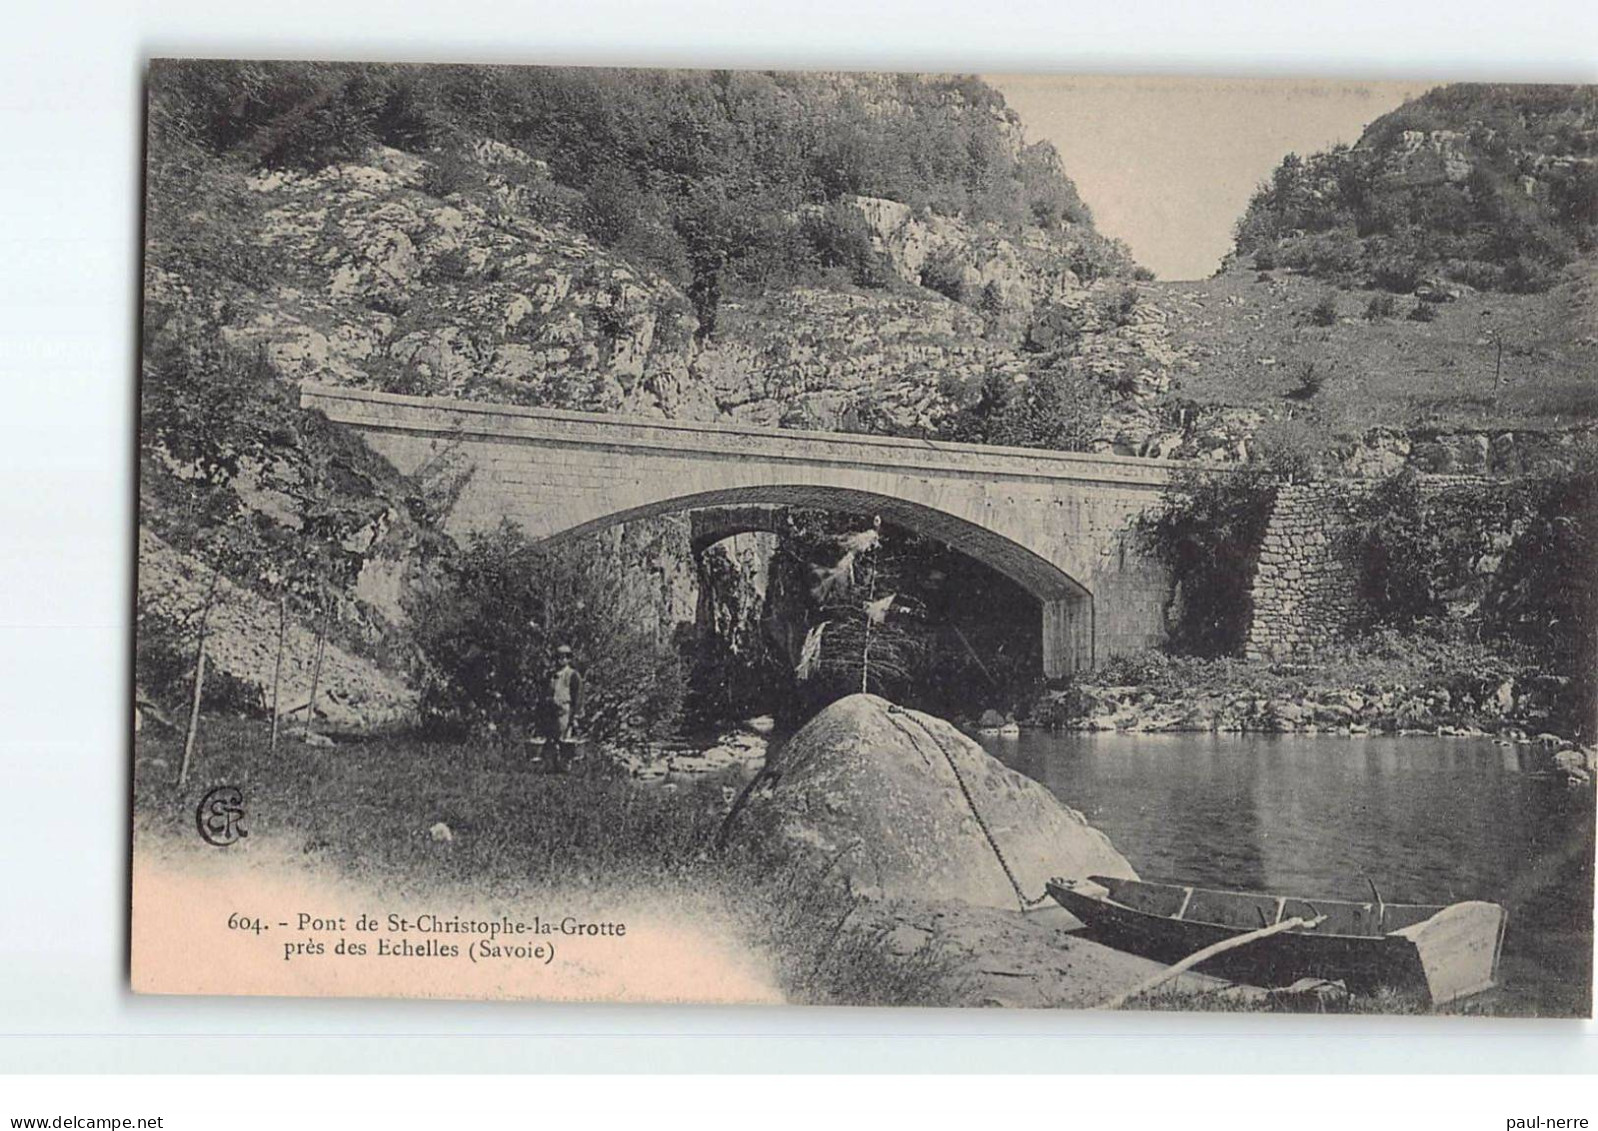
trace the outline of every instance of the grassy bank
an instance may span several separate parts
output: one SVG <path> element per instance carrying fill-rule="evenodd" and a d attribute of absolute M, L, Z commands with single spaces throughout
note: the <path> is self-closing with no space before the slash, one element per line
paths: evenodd
<path fill-rule="evenodd" d="M 540 892 L 642 893 L 715 905 L 743 945 L 760 951 L 774 972 L 785 1000 L 799 1004 L 946 1005 L 950 984 L 958 978 L 952 959 L 935 947 L 908 958 L 891 954 L 853 896 L 835 878 L 794 860 L 714 848 L 733 779 L 715 774 L 677 786 L 641 786 L 589 762 L 566 775 L 546 775 L 517 746 L 434 742 L 415 736 L 392 737 L 317 749 L 287 737 L 270 756 L 265 722 L 219 717 L 205 721 L 203 746 L 186 787 L 175 786 L 182 736 L 149 730 L 135 739 L 135 833 L 177 847 L 194 843 L 194 806 L 214 785 L 236 785 L 248 798 L 251 836 L 302 853 L 315 868 L 354 881 L 416 890 L 468 889 L 489 899 L 537 903 Z M 449 829 L 447 840 L 432 831 L 441 824 Z"/>

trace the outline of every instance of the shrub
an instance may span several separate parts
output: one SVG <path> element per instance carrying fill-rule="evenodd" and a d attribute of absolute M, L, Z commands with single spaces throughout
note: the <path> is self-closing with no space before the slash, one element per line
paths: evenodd
<path fill-rule="evenodd" d="M 984 380 L 976 400 L 947 417 L 938 432 L 938 438 L 963 442 L 1072 451 L 1087 450 L 1109 405 L 1106 391 L 1094 380 L 1072 367 L 1036 371 L 1022 381 L 1005 372 L 991 372 Z"/>
<path fill-rule="evenodd" d="M 1437 319 L 1437 311 L 1435 305 L 1421 301 L 1416 303 L 1409 312 L 1407 316 L 1410 321 L 1425 323 L 1429 323 Z"/>
<path fill-rule="evenodd" d="M 1308 400 L 1316 396 L 1324 386 L 1329 372 L 1318 367 L 1316 362 L 1311 361 L 1304 364 L 1300 374 L 1299 384 L 1286 395 L 1290 398 L 1297 400 Z"/>
<path fill-rule="evenodd" d="M 1349 280 L 1359 275 L 1365 251 L 1358 238 L 1351 231 L 1335 230 L 1300 236 L 1285 240 L 1279 245 L 1278 258 L 1281 266 L 1337 281 Z"/>
<path fill-rule="evenodd" d="M 994 318 L 1002 314 L 1004 307 L 1004 298 L 1003 291 L 996 280 L 991 280 L 983 287 L 978 304 L 978 308 L 982 313 L 990 318 Z"/>
<path fill-rule="evenodd" d="M 1309 319 L 1315 325 L 1323 327 L 1330 327 L 1336 323 L 1338 316 L 1336 296 L 1331 292 L 1326 292 L 1316 304 L 1309 310 Z"/>
<path fill-rule="evenodd" d="M 1171 642 L 1174 649 L 1201 655 L 1229 655 L 1241 651 L 1252 615 L 1250 584 L 1253 563 L 1268 523 L 1275 493 L 1271 474 L 1263 468 L 1251 467 L 1228 473 L 1186 471 L 1177 474 L 1165 490 L 1159 508 L 1140 519 L 1136 528 L 1141 542 L 1170 570 L 1176 591 L 1167 613 Z"/>
<path fill-rule="evenodd" d="M 1252 461 L 1277 479 L 1292 482 L 1301 482 L 1325 473 L 1334 453 L 1334 439 L 1332 433 L 1318 422 L 1301 416 L 1271 419 L 1257 429 L 1252 439 Z M 1312 366 L 1307 368 L 1304 378 L 1305 384 L 1319 390 L 1330 375 L 1330 371 L 1316 371 Z"/>
<path fill-rule="evenodd" d="M 1504 265 L 1501 283 L 1503 289 L 1512 293 L 1521 294 L 1540 293 L 1549 289 L 1557 281 L 1558 267 L 1552 264 L 1539 262 L 1525 255 L 1516 255 Z"/>
<path fill-rule="evenodd" d="M 1133 653 L 1114 654 L 1098 671 L 1098 680 L 1103 684 L 1113 686 L 1140 686 L 1160 683 L 1171 673 L 1172 659 L 1167 653 L 1156 650 L 1146 650 Z"/>
<path fill-rule="evenodd" d="M 1396 312 L 1396 302 L 1391 294 L 1378 294 L 1371 297 L 1365 308 L 1364 317 L 1368 321 L 1377 321 L 1393 317 Z"/>
<path fill-rule="evenodd" d="M 1496 536 L 1514 527 L 1517 504 L 1513 490 L 1484 490 L 1474 486 L 1427 488 L 1416 474 L 1405 472 L 1392 477 L 1354 505 L 1350 535 L 1360 567 L 1362 603 L 1371 624 L 1402 627 L 1449 614 L 1451 600 L 1474 596 L 1478 601 L 1485 581 L 1478 564 L 1493 551 Z"/>
<path fill-rule="evenodd" d="M 1120 327 L 1128 325 L 1138 304 L 1140 296 L 1136 287 L 1125 286 L 1104 297 L 1100 305 L 1101 318 L 1110 325 Z"/>
<path fill-rule="evenodd" d="M 928 256 L 923 264 L 920 274 L 920 285 L 955 302 L 964 302 L 965 290 L 963 274 L 963 263 L 952 250 L 941 249 Z"/>
<path fill-rule="evenodd" d="M 157 610 L 142 607 L 136 610 L 135 655 L 135 677 L 138 690 L 156 703 L 169 708 L 179 705 L 192 693 L 193 664 L 195 657 L 194 629 Z"/>
<path fill-rule="evenodd" d="M 584 192 L 580 212 L 580 222 L 584 230 L 597 241 L 608 246 L 618 246 L 634 231 L 644 213 L 648 200 L 630 171 L 607 166 L 594 174 Z"/>
<path fill-rule="evenodd" d="M 1598 576 L 1592 565 L 1598 558 L 1598 463 L 1588 451 L 1578 458 L 1576 468 L 1544 475 L 1526 486 L 1520 528 L 1493 579 L 1495 589 L 1487 604 L 1488 626 L 1497 633 L 1536 648 L 1550 669 L 1564 678 L 1555 705 L 1561 723 L 1590 740 L 1598 726 Z"/>
<path fill-rule="evenodd" d="M 1412 293 L 1419 284 L 1424 272 L 1420 262 L 1410 257 L 1382 258 L 1374 268 L 1371 275 L 1373 283 L 1378 287 L 1389 292 L 1405 294 Z"/>
<path fill-rule="evenodd" d="M 874 246 L 872 230 L 869 223 L 857 208 L 844 201 L 835 201 L 805 215 L 800 224 L 801 235 L 821 268 L 841 268 L 849 272 L 851 280 L 857 285 L 867 287 L 880 287 L 886 284 L 889 273 Z"/>
<path fill-rule="evenodd" d="M 1088 285 L 1100 278 L 1115 274 L 1122 267 L 1122 262 L 1112 251 L 1092 242 L 1085 240 L 1072 248 L 1067 255 L 1067 264 L 1083 284 Z"/>
<path fill-rule="evenodd" d="M 439 396 L 448 392 L 445 381 L 435 368 L 420 362 L 414 356 L 402 360 L 385 354 L 375 355 L 366 362 L 365 368 L 369 378 L 377 388 L 384 392 L 408 396 Z"/>
<path fill-rule="evenodd" d="M 1534 649 L 1542 669 L 1549 673 L 1557 724 L 1590 736 L 1598 717 L 1598 585 L 1591 565 L 1598 552 L 1598 460 L 1583 451 L 1573 467 L 1491 486 L 1426 487 L 1416 475 L 1401 472 L 1354 505 L 1349 544 L 1361 570 L 1360 592 L 1368 626 L 1509 643 Z"/>
<path fill-rule="evenodd" d="M 428 276 L 434 280 L 450 282 L 460 281 L 466 278 L 470 272 L 470 258 L 463 248 L 449 248 L 435 256 L 429 264 L 427 270 Z"/>
<path fill-rule="evenodd" d="M 431 154 L 422 172 L 421 185 L 422 190 L 432 196 L 442 199 L 454 194 L 481 188 L 486 182 L 483 170 L 469 157 L 457 150 L 443 150 Z"/>

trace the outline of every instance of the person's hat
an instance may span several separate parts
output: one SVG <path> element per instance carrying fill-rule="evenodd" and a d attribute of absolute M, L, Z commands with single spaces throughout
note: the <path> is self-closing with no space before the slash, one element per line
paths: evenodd
<path fill-rule="evenodd" d="M 569 656 L 574 652 L 570 645 L 562 644 L 556 648 L 556 654 Z"/>

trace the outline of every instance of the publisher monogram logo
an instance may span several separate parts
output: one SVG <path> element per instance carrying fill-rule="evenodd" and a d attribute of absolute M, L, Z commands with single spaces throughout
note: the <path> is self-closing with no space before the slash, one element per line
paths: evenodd
<path fill-rule="evenodd" d="M 220 786 L 207 793 L 201 801 L 196 812 L 196 822 L 199 834 L 209 844 L 225 847 L 248 835 L 242 824 L 245 811 L 242 791 L 236 787 Z"/>

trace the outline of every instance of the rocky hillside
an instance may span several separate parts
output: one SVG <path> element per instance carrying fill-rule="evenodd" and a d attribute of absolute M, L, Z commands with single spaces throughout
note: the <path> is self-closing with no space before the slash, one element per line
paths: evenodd
<path fill-rule="evenodd" d="M 1374 125 L 1357 148 L 1285 163 L 1239 225 L 1238 254 L 1218 278 L 1197 284 L 1155 284 L 1098 231 L 1051 146 L 1032 143 L 999 94 L 973 78 L 182 62 L 151 69 L 141 523 L 177 556 L 192 557 L 307 624 L 322 622 L 397 670 L 413 665 L 406 606 L 452 554 L 436 535 L 451 484 L 403 482 L 293 407 L 300 382 L 559 408 L 1230 461 L 1311 457 L 1347 470 L 1515 470 L 1570 441 L 1569 425 L 1595 416 L 1591 213 L 1581 204 L 1591 171 L 1590 94 L 1441 93 Z M 699 598 L 685 548 L 666 561 L 639 563 L 663 625 L 685 621 Z M 230 674 L 259 685 L 258 662 Z"/>
<path fill-rule="evenodd" d="M 1257 436 L 1256 453 L 1277 442 L 1333 450 L 1339 466 L 1360 475 L 1394 471 L 1391 454 L 1416 452 L 1418 471 L 1518 471 L 1550 449 L 1561 449 L 1598 420 L 1598 295 L 1591 257 L 1582 257 L 1547 293 L 1528 295 L 1485 293 L 1454 285 L 1426 297 L 1396 296 L 1374 289 L 1341 288 L 1295 270 L 1254 271 L 1237 264 L 1209 280 L 1157 285 L 1172 341 L 1179 344 L 1185 363 L 1168 396 L 1155 404 L 1162 414 L 1189 412 L 1213 419 L 1212 432 L 1229 426 L 1235 436 Z M 1495 445 L 1505 458 L 1490 460 L 1470 454 Z M 1458 451 L 1452 457 L 1425 455 L 1435 443 Z"/>
<path fill-rule="evenodd" d="M 1444 280 L 1482 290 L 1522 293 L 1545 291 L 1577 255 L 1593 251 L 1598 230 L 1598 88 L 1461 84 L 1438 88 L 1371 123 L 1356 144 L 1303 158 L 1289 154 L 1257 194 L 1238 223 L 1236 252 L 1259 268 L 1292 267 L 1335 281 L 1376 286 L 1399 293 L 1433 290 Z"/>
<path fill-rule="evenodd" d="M 1167 396 L 1155 402 L 1157 427 L 1190 412 L 1214 421 L 1211 431 L 1249 440 L 1242 448 L 1254 457 L 1284 452 L 1357 474 L 1386 474 L 1408 462 L 1419 470 L 1515 473 L 1561 453 L 1598 419 L 1598 228 L 1598 97 L 1592 88 L 1464 85 L 1436 89 L 1370 124 L 1357 144 L 1303 157 L 1289 154 L 1239 218 L 1234 253 L 1210 281 L 1162 284 L 1155 299 L 1185 364 Z"/>

